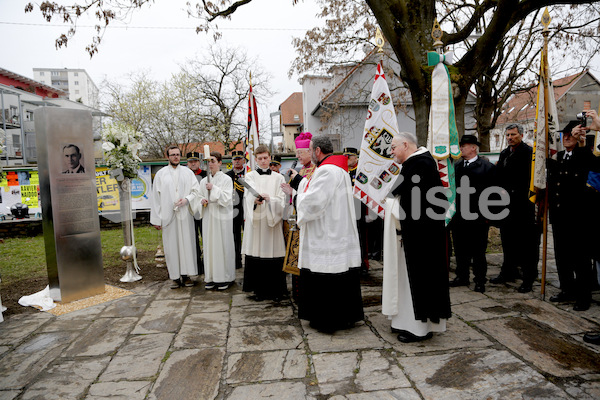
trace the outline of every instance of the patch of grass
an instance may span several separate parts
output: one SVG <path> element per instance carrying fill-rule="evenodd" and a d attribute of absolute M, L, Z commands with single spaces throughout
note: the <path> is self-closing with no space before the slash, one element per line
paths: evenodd
<path fill-rule="evenodd" d="M 20 280 L 47 276 L 44 237 L 40 235 L 35 237 L 21 238 L 6 238 L 0 246 L 2 257 L 0 257 L 0 276 L 4 285 Z M 103 262 L 105 268 L 117 265 L 123 265 L 119 252 L 124 243 L 122 229 L 101 230 Z M 155 251 L 158 244 L 162 242 L 159 232 L 150 226 L 134 227 L 135 244 L 138 250 L 138 254 L 142 251 Z"/>

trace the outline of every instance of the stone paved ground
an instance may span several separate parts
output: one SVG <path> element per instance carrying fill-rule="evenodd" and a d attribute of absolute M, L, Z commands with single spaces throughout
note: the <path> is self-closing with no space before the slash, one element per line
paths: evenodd
<path fill-rule="evenodd" d="M 484 295 L 465 287 L 451 289 L 453 315 L 444 334 L 436 334 L 428 342 L 402 345 L 390 331 L 390 323 L 380 312 L 382 265 L 373 261 L 370 277 L 362 282 L 366 319 L 353 328 L 330 335 L 317 332 L 298 319 L 295 305 L 289 301 L 280 303 L 251 301 L 240 289 L 241 276 L 238 270 L 237 285 L 223 292 L 205 291 L 202 285 L 170 291 L 168 282 L 150 285 L 130 296 L 58 317 L 45 313 L 15 315 L 0 325 L 0 400 L 23 399 L 183 399 L 561 399 L 600 399 L 600 346 L 587 345 L 581 336 L 587 330 L 600 330 L 600 306 L 595 304 L 587 312 L 573 312 L 571 304 L 555 304 L 541 300 L 538 283 L 534 294 L 520 294 L 515 290 L 518 284 L 488 286 Z M 558 292 L 555 268 L 550 262 L 546 299 Z M 490 276 L 497 274 L 502 255 L 489 255 Z M 600 293 L 595 292 L 595 300 L 600 300 Z"/>

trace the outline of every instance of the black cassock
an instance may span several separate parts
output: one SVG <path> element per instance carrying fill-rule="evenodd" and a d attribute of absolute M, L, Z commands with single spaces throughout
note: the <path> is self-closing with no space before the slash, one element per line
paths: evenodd
<path fill-rule="evenodd" d="M 442 189 L 442 185 L 435 161 L 429 152 L 411 156 L 403 163 L 400 177 L 401 183 L 392 193 L 400 196 L 401 218 L 402 236 L 415 315 L 415 319 L 425 322 L 429 320 L 437 324 L 440 319 L 447 319 L 451 317 L 448 277 L 447 258 L 447 238 L 444 217 L 447 201 Z M 427 194 L 430 189 L 437 190 L 435 204 L 430 203 L 427 199 Z M 435 218 L 427 215 L 427 208 L 441 217 Z"/>

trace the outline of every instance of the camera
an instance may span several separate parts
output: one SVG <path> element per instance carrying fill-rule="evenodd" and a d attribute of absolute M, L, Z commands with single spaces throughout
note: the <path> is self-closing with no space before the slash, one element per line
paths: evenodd
<path fill-rule="evenodd" d="M 580 122 L 581 127 L 586 127 L 587 120 L 587 116 L 586 112 L 581 112 L 576 115 L 576 117 Z"/>

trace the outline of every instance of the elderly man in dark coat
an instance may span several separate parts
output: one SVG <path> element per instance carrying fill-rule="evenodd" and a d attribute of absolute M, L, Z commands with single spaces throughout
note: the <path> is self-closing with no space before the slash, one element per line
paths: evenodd
<path fill-rule="evenodd" d="M 460 141 L 460 146 L 463 158 L 455 163 L 455 176 L 457 187 L 457 210 L 450 224 L 456 258 L 456 278 L 450 282 L 450 287 L 465 286 L 469 285 L 470 266 L 472 262 L 475 286 L 475 291 L 483 293 L 485 288 L 487 269 L 486 252 L 488 240 L 489 222 L 482 213 L 480 209 L 480 198 L 483 191 L 495 184 L 495 166 L 487 160 L 478 156 L 478 151 L 480 143 L 475 135 L 463 135 Z"/>
<path fill-rule="evenodd" d="M 399 186 L 392 192 L 399 202 L 398 219 L 395 215 L 395 207 L 386 210 L 386 226 L 390 225 L 390 219 L 398 220 L 401 230 L 393 232 L 386 228 L 386 241 L 399 246 L 386 246 L 399 250 L 390 252 L 386 250 L 384 270 L 384 285 L 386 292 L 383 305 L 383 313 L 392 317 L 392 331 L 398 332 L 398 340 L 402 342 L 413 342 L 432 338 L 432 332 L 442 332 L 446 330 L 445 322 L 451 315 L 448 280 L 447 259 L 447 239 L 445 227 L 445 217 L 447 202 L 435 160 L 425 148 L 418 148 L 416 139 L 412 134 L 401 132 L 393 139 L 391 149 L 395 162 L 402 164 Z M 387 296 L 388 288 L 398 295 Z M 394 282 L 386 281 L 386 276 L 393 277 Z M 395 236 L 392 241 L 388 232 Z M 392 270 L 393 274 L 388 274 L 386 270 Z M 390 259 L 398 262 L 390 263 Z"/>
<path fill-rule="evenodd" d="M 500 231 L 504 258 L 500 274 L 489 281 L 494 284 L 513 282 L 520 277 L 518 270 L 520 265 L 522 273 L 522 284 L 517 290 L 521 293 L 531 292 L 533 284 L 538 275 L 539 250 L 541 231 L 541 227 L 536 221 L 535 206 L 529 199 L 529 190 L 531 175 L 531 168 L 532 148 L 523 141 L 524 128 L 519 124 L 511 124 L 506 127 L 505 134 L 509 146 L 500 153 L 499 159 L 496 165 L 499 185 L 506 191 L 510 199 L 508 216 L 500 222 Z"/>

